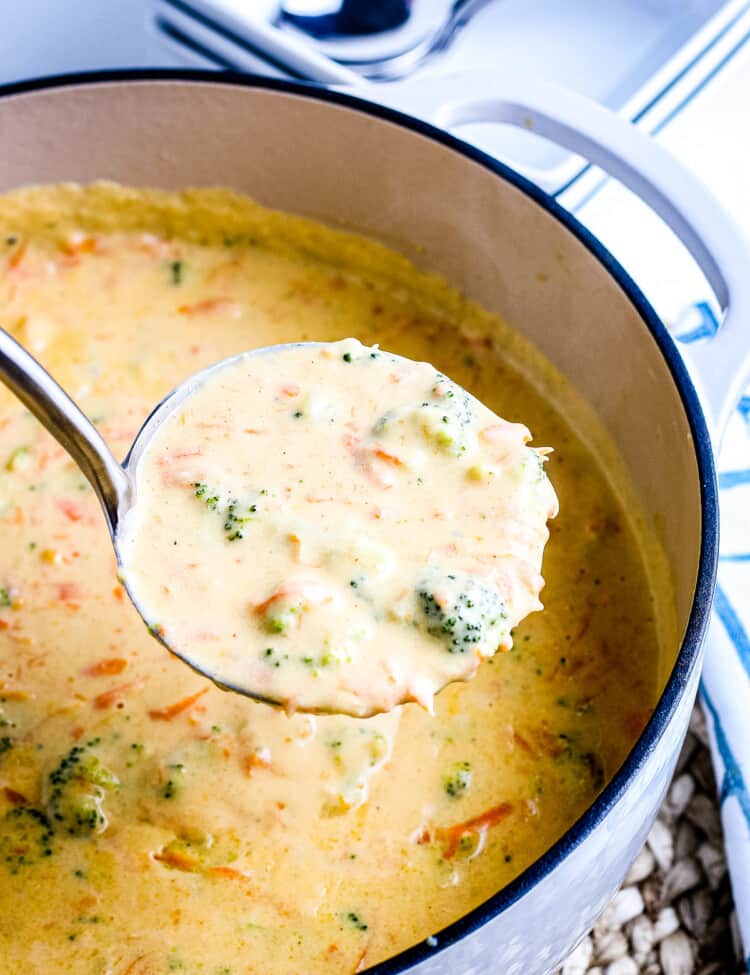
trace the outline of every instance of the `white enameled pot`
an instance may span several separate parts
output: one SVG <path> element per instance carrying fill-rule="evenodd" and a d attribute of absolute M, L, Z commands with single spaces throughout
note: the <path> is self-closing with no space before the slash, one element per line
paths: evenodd
<path fill-rule="evenodd" d="M 339 93 L 242 76 L 194 72 L 149 71 L 63 77 L 0 89 L 0 191 L 31 183 L 104 179 L 169 188 L 220 184 L 248 193 L 264 204 L 358 230 L 405 250 L 525 334 L 574 384 L 596 410 L 622 453 L 648 514 L 659 521 L 673 576 L 681 646 L 657 709 L 626 762 L 592 806 L 548 852 L 508 886 L 449 928 L 367 972 L 473 975 L 544 975 L 563 959 L 602 911 L 643 843 L 674 769 L 697 689 L 704 636 L 713 593 L 718 547 L 717 493 L 709 428 L 719 431 L 747 370 L 746 339 L 739 327 L 750 314 L 750 268 L 742 238 L 703 187 L 669 156 L 614 116 L 579 97 L 537 83 L 492 75 L 463 80 L 459 99 L 453 80 L 396 84 L 379 92 L 391 103 L 442 124 L 490 120 L 529 127 L 598 163 L 641 195 L 677 232 L 704 270 L 727 316 L 714 341 L 700 350 L 694 373 L 701 387 L 706 416 L 672 340 L 633 282 L 601 245 L 549 197 L 508 168 L 418 119 Z"/>

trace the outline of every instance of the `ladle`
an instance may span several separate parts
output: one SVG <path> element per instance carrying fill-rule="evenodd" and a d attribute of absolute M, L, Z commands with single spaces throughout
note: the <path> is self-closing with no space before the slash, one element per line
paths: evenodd
<path fill-rule="evenodd" d="M 0 378 L 46 428 L 77 464 L 95 490 L 104 511 L 118 563 L 122 563 L 118 546 L 118 529 L 127 513 L 136 502 L 134 474 L 139 461 L 157 431 L 173 412 L 213 373 L 223 369 L 242 359 L 295 346 L 317 346 L 322 343 L 296 343 L 263 347 L 218 362 L 192 375 L 168 394 L 153 410 L 143 423 L 122 463 L 118 463 L 100 433 L 73 400 L 32 355 L 4 330 L 0 328 Z M 248 688 L 226 684 L 219 675 L 209 672 L 185 652 L 170 646 L 152 626 L 148 631 L 189 666 L 221 687 L 277 706 L 286 702 L 271 699 Z M 128 586 L 127 579 L 122 579 L 124 586 L 137 611 L 148 625 L 144 612 Z"/>

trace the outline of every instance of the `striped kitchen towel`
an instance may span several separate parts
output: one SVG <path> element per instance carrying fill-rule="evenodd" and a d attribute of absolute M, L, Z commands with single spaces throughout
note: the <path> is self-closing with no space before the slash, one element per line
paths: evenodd
<path fill-rule="evenodd" d="M 750 392 L 748 388 L 730 420 L 718 459 L 721 523 L 721 554 L 713 614 L 708 636 L 701 688 L 701 699 L 706 716 L 719 793 L 727 856 L 739 924 L 744 943 L 747 967 L 750 973 Z M 689 343 L 711 335 L 716 329 L 716 320 L 708 303 L 696 303 L 675 328 L 680 341 Z"/>

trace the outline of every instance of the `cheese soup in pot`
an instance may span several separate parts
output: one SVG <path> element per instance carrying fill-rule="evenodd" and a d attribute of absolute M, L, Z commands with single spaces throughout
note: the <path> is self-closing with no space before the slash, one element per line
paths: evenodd
<path fill-rule="evenodd" d="M 544 553 L 544 612 L 534 612 L 508 632 L 507 651 L 484 661 L 471 682 L 451 684 L 434 699 L 434 714 L 414 702 L 368 718 L 290 713 L 218 689 L 154 642 L 122 589 L 100 504 L 73 462 L 8 391 L 0 387 L 0 972 L 87 975 L 355 973 L 437 932 L 516 877 L 568 829 L 616 772 L 652 713 L 673 641 L 666 562 L 613 448 L 575 391 L 509 327 L 400 255 L 366 239 L 263 208 L 225 189 L 170 193 L 100 185 L 32 188 L 0 197 L 0 323 L 34 354 L 82 405 L 117 455 L 122 456 L 154 403 L 197 369 L 257 347 L 296 342 L 337 342 L 355 334 L 362 344 L 431 363 L 509 423 L 526 424 L 539 444 L 555 446 L 546 467 L 561 504 Z M 234 484 L 210 484 L 197 463 L 181 458 L 183 500 L 228 547 L 253 540 L 224 541 L 225 523 L 206 501 L 216 495 L 225 506 Z M 247 591 L 250 625 L 264 624 L 274 656 L 283 650 L 284 613 L 276 627 L 268 592 Z M 375 542 L 340 578 L 364 583 L 379 570 Z M 303 403 L 290 396 L 288 410 L 317 410 L 314 391 Z M 386 476 L 395 465 L 380 457 L 372 470 Z M 173 565 L 164 559 L 165 583 L 173 583 Z"/>

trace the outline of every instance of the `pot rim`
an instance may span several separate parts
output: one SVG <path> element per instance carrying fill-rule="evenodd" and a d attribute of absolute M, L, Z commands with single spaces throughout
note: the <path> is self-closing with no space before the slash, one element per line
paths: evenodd
<path fill-rule="evenodd" d="M 270 78 L 241 72 L 175 68 L 128 68 L 103 71 L 70 72 L 0 85 L 0 98 L 52 89 L 137 82 L 181 82 L 265 89 L 330 103 L 401 126 L 459 153 L 514 186 L 571 232 L 615 280 L 654 339 L 668 367 L 686 415 L 692 437 L 700 485 L 701 507 L 701 540 L 695 589 L 687 626 L 673 668 L 652 715 L 620 768 L 586 811 L 569 828 L 560 839 L 510 883 L 462 917 L 434 934 L 434 944 L 422 941 L 363 971 L 362 975 L 399 975 L 469 935 L 528 894 L 598 827 L 621 798 L 661 740 L 696 667 L 710 617 L 717 572 L 719 532 L 718 491 L 712 444 L 698 396 L 676 345 L 648 300 L 627 272 L 598 239 L 552 197 L 527 178 L 485 152 L 424 121 L 357 96 L 304 82 Z"/>

